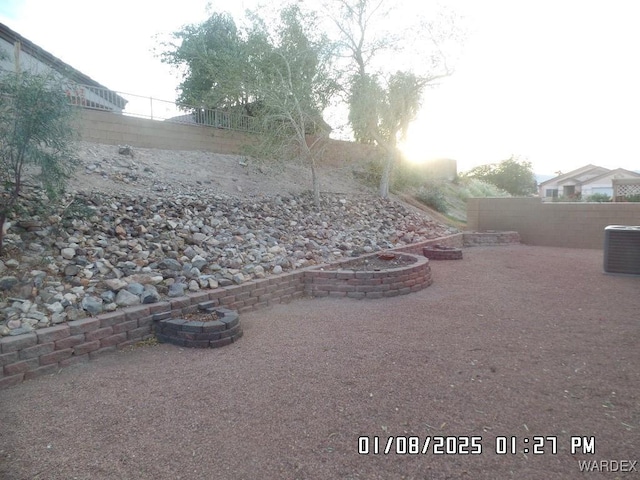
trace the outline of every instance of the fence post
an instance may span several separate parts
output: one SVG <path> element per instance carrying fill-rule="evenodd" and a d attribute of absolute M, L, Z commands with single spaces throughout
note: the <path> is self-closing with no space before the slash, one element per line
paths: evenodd
<path fill-rule="evenodd" d="M 153 98 L 151 97 L 149 97 L 150 101 L 150 115 L 152 121 L 153 119 Z"/>

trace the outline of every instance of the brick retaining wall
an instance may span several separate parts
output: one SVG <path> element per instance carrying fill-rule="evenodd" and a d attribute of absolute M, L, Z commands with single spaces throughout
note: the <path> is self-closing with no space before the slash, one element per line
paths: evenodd
<path fill-rule="evenodd" d="M 377 298 L 408 293 L 424 288 L 431 283 L 431 274 L 428 260 L 422 256 L 422 247 L 437 244 L 461 248 L 469 234 L 458 233 L 453 235 L 393 249 L 394 252 L 410 253 L 421 257 L 416 263 L 402 268 L 376 272 L 356 272 L 351 276 L 346 272 L 320 271 L 318 266 L 302 269 L 263 279 L 254 280 L 240 285 L 199 292 L 157 303 L 131 307 L 38 330 L 31 333 L 0 338 L 0 388 L 16 385 L 25 380 L 52 373 L 67 366 L 89 361 L 101 355 L 134 345 L 153 336 L 153 323 L 167 314 L 176 316 L 197 312 L 199 303 L 211 301 L 215 304 L 241 313 L 262 308 L 277 303 L 285 303 L 305 295 L 318 296 L 344 296 L 359 298 Z"/>
<path fill-rule="evenodd" d="M 349 270 L 349 263 L 353 260 L 346 260 L 332 266 L 342 266 L 342 270 L 322 270 L 318 267 L 306 271 L 304 276 L 305 288 L 305 294 L 315 297 L 323 297 L 378 298 L 389 297 L 406 294 L 424 289 L 432 283 L 431 271 L 428 258 L 408 255 L 405 256 L 415 258 L 417 262 L 401 267 L 377 271 L 359 271 Z M 360 257 L 366 258 L 377 254 Z"/>
<path fill-rule="evenodd" d="M 38 376 L 53 373 L 61 368 L 91 360 L 103 354 L 134 345 L 153 336 L 153 323 L 167 314 L 178 316 L 196 312 L 200 303 L 209 301 L 240 313 L 265 307 L 277 303 L 284 303 L 303 296 L 304 290 L 304 270 L 300 270 L 235 286 L 224 287 L 213 290 L 194 293 L 152 304 L 135 306 L 55 326 L 36 330 L 31 333 L 0 338 L 0 388 L 8 387 Z"/>
<path fill-rule="evenodd" d="M 486 232 L 465 232 L 464 237 L 464 247 L 489 245 L 493 246 L 498 245 L 504 245 L 517 244 L 521 242 L 520 236 L 518 232 L 509 231 L 505 232 L 495 232 L 490 231 Z"/>

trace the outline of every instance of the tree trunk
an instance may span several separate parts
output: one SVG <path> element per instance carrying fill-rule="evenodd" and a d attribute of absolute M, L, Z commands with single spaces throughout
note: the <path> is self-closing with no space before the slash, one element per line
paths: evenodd
<path fill-rule="evenodd" d="M 6 219 L 6 215 L 3 213 L 4 214 L 0 214 L 0 255 L 2 255 L 3 251 L 4 230 L 4 227 Z"/>
<path fill-rule="evenodd" d="M 379 193 L 380 197 L 384 198 L 388 198 L 389 194 L 389 187 L 391 174 L 395 161 L 395 149 L 387 149 L 386 159 L 379 186 Z"/>
<path fill-rule="evenodd" d="M 316 170 L 315 161 L 311 160 L 311 164 L 312 180 L 313 189 L 314 203 L 317 209 L 320 209 L 320 190 L 319 179 Z"/>

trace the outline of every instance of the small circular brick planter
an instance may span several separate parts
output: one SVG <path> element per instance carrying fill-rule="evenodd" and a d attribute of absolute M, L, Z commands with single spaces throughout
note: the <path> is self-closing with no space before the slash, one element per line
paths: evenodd
<path fill-rule="evenodd" d="M 423 248 L 423 252 L 424 256 L 431 260 L 458 260 L 463 258 L 462 249 L 454 247 L 449 247 L 436 244 L 437 245 L 428 246 Z"/>
<path fill-rule="evenodd" d="M 376 254 L 367 255 L 356 260 L 348 260 L 336 263 L 325 269 L 324 267 L 311 269 L 305 272 L 305 293 L 311 296 L 318 297 L 328 296 L 332 297 L 371 298 L 381 298 L 407 294 L 418 291 L 427 287 L 432 283 L 431 272 L 428 259 L 407 253 L 396 253 L 393 258 L 402 258 L 408 262 L 396 268 L 369 270 L 363 270 L 361 265 L 364 259 L 377 257 L 382 258 Z"/>
<path fill-rule="evenodd" d="M 180 346 L 195 348 L 218 348 L 232 343 L 241 337 L 243 333 L 237 312 L 220 307 L 213 306 L 213 302 L 204 302 L 197 306 L 202 315 L 203 320 L 178 318 L 167 319 L 158 321 L 155 327 L 157 340 L 163 343 L 169 343 Z M 217 316 L 215 320 L 205 320 L 213 315 Z"/>

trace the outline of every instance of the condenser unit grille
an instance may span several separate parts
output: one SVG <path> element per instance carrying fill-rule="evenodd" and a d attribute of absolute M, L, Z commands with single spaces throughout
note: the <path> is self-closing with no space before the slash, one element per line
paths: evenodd
<path fill-rule="evenodd" d="M 605 228 L 604 257 L 604 272 L 611 273 L 640 275 L 640 226 L 628 226 L 612 225 Z"/>

